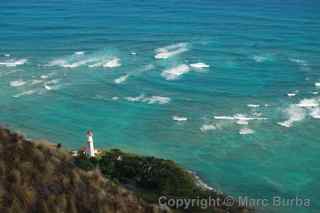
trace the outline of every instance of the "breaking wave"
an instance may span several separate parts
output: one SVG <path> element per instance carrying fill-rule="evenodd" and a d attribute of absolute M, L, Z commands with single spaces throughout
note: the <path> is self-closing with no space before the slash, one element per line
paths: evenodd
<path fill-rule="evenodd" d="M 105 53 L 96 54 L 92 54 L 86 55 L 84 52 L 80 51 L 79 52 L 75 52 L 73 55 L 65 57 L 66 58 L 56 59 L 51 61 L 46 65 L 49 66 L 58 66 L 71 69 L 76 68 L 83 66 L 86 66 L 90 68 L 102 67 L 105 68 L 113 68 L 120 67 L 121 65 L 120 59 L 118 58 Z"/>
<path fill-rule="evenodd" d="M 177 66 L 163 71 L 161 74 L 161 76 L 165 78 L 167 80 L 174 80 L 178 79 L 181 75 L 188 73 L 190 71 L 190 67 L 188 65 L 184 64 Z"/>
<path fill-rule="evenodd" d="M 270 58 L 266 56 L 262 56 L 256 55 L 252 57 L 253 60 L 258 63 L 262 63 L 270 60 Z"/>
<path fill-rule="evenodd" d="M 255 133 L 255 131 L 249 128 L 243 128 L 239 130 L 239 134 L 242 135 L 246 135 Z"/>
<path fill-rule="evenodd" d="M 0 66 L 13 67 L 19 66 L 24 64 L 29 60 L 25 59 L 16 59 L 18 60 L 12 59 L 8 59 L 10 60 L 0 61 Z"/>
<path fill-rule="evenodd" d="M 14 98 L 18 98 L 22 96 L 32 95 L 33 94 L 37 92 L 37 90 L 27 90 L 29 91 L 25 91 L 21 93 L 14 95 L 13 96 Z"/>
<path fill-rule="evenodd" d="M 128 74 L 121 76 L 113 81 L 115 82 L 113 83 L 120 84 L 126 82 L 129 76 Z"/>
<path fill-rule="evenodd" d="M 154 57 L 157 59 L 166 59 L 171 57 L 174 56 L 178 55 L 189 50 L 188 47 L 188 43 L 177 43 L 179 44 L 175 44 L 159 48 L 155 50 L 156 54 Z"/>
<path fill-rule="evenodd" d="M 184 122 L 188 120 L 188 118 L 186 117 L 177 116 L 173 116 L 172 119 L 175 121 L 180 122 Z"/>
<path fill-rule="evenodd" d="M 320 119 L 320 100 L 315 98 L 310 98 L 312 99 L 305 99 L 301 100 L 298 104 L 294 104 L 290 105 L 286 110 L 285 108 L 285 113 L 288 118 L 288 120 L 282 122 L 278 122 L 279 125 L 286 127 L 290 127 L 294 124 L 293 123 L 301 121 L 305 119 L 308 115 L 313 118 L 316 119 Z"/>
<path fill-rule="evenodd" d="M 242 114 L 236 114 L 232 116 L 214 116 L 214 119 L 219 120 L 229 120 L 244 121 L 261 120 L 267 120 L 267 118 L 263 117 L 247 117 L 246 115 Z"/>
<path fill-rule="evenodd" d="M 125 97 L 124 99 L 131 102 L 140 102 L 150 104 L 166 104 L 170 102 L 172 98 L 160 96 L 152 96 L 148 97 L 144 95 L 139 95 L 141 96 L 133 97 Z"/>
<path fill-rule="evenodd" d="M 197 69 L 203 69 L 211 67 L 210 66 L 210 65 L 200 62 L 198 63 L 193 63 L 189 65 L 191 67 Z"/>
<path fill-rule="evenodd" d="M 287 95 L 288 97 L 292 97 L 296 96 L 296 93 L 288 93 Z"/>
<path fill-rule="evenodd" d="M 286 127 L 291 127 L 294 122 L 302 121 L 306 117 L 305 112 L 305 110 L 300 107 L 299 107 L 296 105 L 292 105 L 287 109 L 285 111 L 288 117 L 288 120 L 282 122 L 278 122 L 279 125 Z"/>
<path fill-rule="evenodd" d="M 247 106 L 250 108 L 257 108 L 261 106 L 258 104 L 248 104 Z"/>
<path fill-rule="evenodd" d="M 78 55 L 84 55 L 86 53 L 83 51 L 77 51 L 73 54 Z"/>
<path fill-rule="evenodd" d="M 290 61 L 302 66 L 308 66 L 308 64 L 305 60 L 294 58 L 289 58 Z"/>
<path fill-rule="evenodd" d="M 216 130 L 217 128 L 215 125 L 211 124 L 203 124 L 200 129 L 201 132 L 205 132 L 213 130 Z"/>
<path fill-rule="evenodd" d="M 22 86 L 26 84 L 26 82 L 20 79 L 20 80 L 11 81 L 10 83 L 9 83 L 11 87 L 18 87 Z"/>
<path fill-rule="evenodd" d="M 88 65 L 88 67 L 93 68 L 93 67 L 97 67 L 112 68 L 119 67 L 121 66 L 120 59 L 115 57 L 107 60 L 98 61 L 100 62 Z"/>

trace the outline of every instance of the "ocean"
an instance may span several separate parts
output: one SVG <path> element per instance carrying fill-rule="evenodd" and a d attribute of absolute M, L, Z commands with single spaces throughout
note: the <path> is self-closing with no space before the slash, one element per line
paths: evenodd
<path fill-rule="evenodd" d="M 320 212 L 320 169 L 319 164 L 320 130 L 320 0 L 245 0 L 241 1 L 193 0 L 142 1 L 134 0 L 68 0 L 1 0 L 0 5 L 0 122 L 32 138 L 50 140 L 71 149 L 79 148 L 85 145 L 85 131 L 91 128 L 95 134 L 95 145 L 99 148 L 118 148 L 131 152 L 174 160 L 184 167 L 195 172 L 207 183 L 218 190 L 236 197 L 247 196 L 254 200 L 265 199 L 270 202 L 263 208 L 258 207 L 259 212 L 303 213 Z M 286 201 L 295 198 L 310 200 L 311 207 L 306 208 L 297 203 L 286 205 Z M 283 202 L 280 206 L 272 205 L 272 199 L 279 196 Z"/>

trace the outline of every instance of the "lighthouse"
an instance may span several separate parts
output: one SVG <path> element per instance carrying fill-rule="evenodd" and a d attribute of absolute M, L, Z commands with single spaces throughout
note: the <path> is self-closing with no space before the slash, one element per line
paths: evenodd
<path fill-rule="evenodd" d="M 94 134 L 93 136 L 93 132 L 92 130 L 88 130 L 87 133 L 87 141 L 88 145 L 87 150 L 87 155 L 88 153 L 90 157 L 95 157 L 95 153 L 94 144 L 93 138 Z"/>

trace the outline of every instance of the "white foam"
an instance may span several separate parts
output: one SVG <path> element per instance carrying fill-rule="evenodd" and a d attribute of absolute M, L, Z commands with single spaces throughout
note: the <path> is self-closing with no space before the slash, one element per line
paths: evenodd
<path fill-rule="evenodd" d="M 25 64 L 27 61 L 27 59 L 21 59 L 15 60 L 11 59 L 6 61 L 0 62 L 0 66 L 1 65 L 8 67 L 14 67 Z"/>
<path fill-rule="evenodd" d="M 178 43 L 170 45 L 156 49 L 157 52 L 165 51 L 169 51 L 181 48 L 187 47 L 188 43 L 184 42 L 180 42 L 182 43 Z"/>
<path fill-rule="evenodd" d="M 111 98 L 113 99 L 111 100 L 116 100 L 114 101 L 119 100 L 119 97 L 115 96 Z"/>
<path fill-rule="evenodd" d="M 261 63 L 266 61 L 270 59 L 266 56 L 260 56 L 256 55 L 252 57 L 254 61 L 255 60 L 257 63 Z"/>
<path fill-rule="evenodd" d="M 215 125 L 211 124 L 205 124 L 201 126 L 200 130 L 201 132 L 205 132 L 213 130 L 216 130 L 217 128 Z"/>
<path fill-rule="evenodd" d="M 35 90 L 30 90 L 23 92 L 12 96 L 15 98 L 18 98 L 22 96 L 29 95 L 31 95 L 35 93 L 36 92 L 38 91 Z"/>
<path fill-rule="evenodd" d="M 320 99 L 318 98 L 311 98 L 309 99 L 303 99 L 297 104 L 293 104 L 288 107 L 285 111 L 289 119 L 288 120 L 283 122 L 279 122 L 278 124 L 286 127 L 291 127 L 294 122 L 300 121 L 304 120 L 307 115 L 315 119 L 320 119 Z"/>
<path fill-rule="evenodd" d="M 258 117 L 262 116 L 262 113 L 260 112 L 253 112 L 252 115 Z"/>
<path fill-rule="evenodd" d="M 154 104 L 156 103 L 161 104 L 165 104 L 169 103 L 171 99 L 168 97 L 156 96 L 152 96 L 148 98 L 143 99 L 145 100 L 143 101 L 146 102 L 149 104 Z"/>
<path fill-rule="evenodd" d="M 112 68 L 119 67 L 121 66 L 120 59 L 115 57 L 111 59 L 106 59 L 100 60 L 96 63 L 95 63 L 88 65 L 88 67 L 93 68 L 97 67 Z"/>
<path fill-rule="evenodd" d="M 214 116 L 214 119 L 219 120 L 234 120 L 234 117 L 232 116 Z"/>
<path fill-rule="evenodd" d="M 68 62 L 67 60 L 61 59 L 56 59 L 58 60 L 54 60 L 50 62 L 49 62 L 48 66 L 60 66 L 66 68 L 76 68 L 83 65 L 87 64 L 89 62 L 86 60 L 82 60 L 74 62 Z"/>
<path fill-rule="evenodd" d="M 215 191 L 217 191 L 212 187 L 211 187 L 201 180 L 201 179 L 196 173 L 192 171 L 187 171 L 191 173 L 189 174 L 192 174 L 196 181 L 195 180 L 196 185 L 206 190 Z"/>
<path fill-rule="evenodd" d="M 311 117 L 316 119 L 320 119 L 320 108 L 318 107 L 316 108 L 311 109 L 310 114 Z"/>
<path fill-rule="evenodd" d="M 129 76 L 128 74 L 121 76 L 113 81 L 115 82 L 113 83 L 120 84 L 126 82 Z"/>
<path fill-rule="evenodd" d="M 52 87 L 46 84 L 45 83 L 44 88 L 47 90 L 52 90 Z"/>
<path fill-rule="evenodd" d="M 319 105 L 319 104 L 316 99 L 304 99 L 300 101 L 300 102 L 296 105 L 300 107 L 307 108 L 318 107 Z"/>
<path fill-rule="evenodd" d="M 22 86 L 26 84 L 26 82 L 20 79 L 20 80 L 11 81 L 10 84 L 11 87 L 18 87 Z"/>
<path fill-rule="evenodd" d="M 247 106 L 251 108 L 257 108 L 261 106 L 257 104 L 256 104 L 248 104 Z"/>
<path fill-rule="evenodd" d="M 5 57 L 10 57 L 12 55 L 8 54 L 4 54 Z"/>
<path fill-rule="evenodd" d="M 181 75 L 188 73 L 190 71 L 190 67 L 188 65 L 184 64 L 165 70 L 161 73 L 161 76 L 165 78 L 167 80 L 174 80 L 178 79 Z"/>
<path fill-rule="evenodd" d="M 239 134 L 242 135 L 246 135 L 255 133 L 255 131 L 249 128 L 242 128 L 241 130 L 240 128 Z"/>
<path fill-rule="evenodd" d="M 130 54 L 132 55 L 136 55 L 137 53 L 133 51 L 131 51 Z"/>
<path fill-rule="evenodd" d="M 149 65 L 145 65 L 142 70 L 144 73 L 144 71 L 148 71 L 153 69 L 156 67 L 152 64 L 147 64 Z"/>
<path fill-rule="evenodd" d="M 177 116 L 173 116 L 172 119 L 175 121 L 180 122 L 184 122 L 188 120 L 188 118 L 186 117 Z"/>
<path fill-rule="evenodd" d="M 296 122 L 304 120 L 306 116 L 306 114 L 305 110 L 297 105 L 293 104 L 294 105 L 290 105 L 285 111 L 289 119 L 283 122 L 278 122 L 279 125 L 286 127 L 291 127 L 294 122 Z"/>
<path fill-rule="evenodd" d="M 44 81 L 39 79 L 35 79 L 31 81 L 31 85 L 34 85 L 39 84 L 43 82 Z"/>
<path fill-rule="evenodd" d="M 53 79 L 44 83 L 44 88 L 49 91 L 52 90 L 58 90 L 60 87 L 60 85 L 56 85 L 60 82 L 60 79 Z"/>
<path fill-rule="evenodd" d="M 316 82 L 315 85 L 316 87 L 320 87 L 320 82 Z"/>
<path fill-rule="evenodd" d="M 242 114 L 236 114 L 232 116 L 214 116 L 214 119 L 219 120 L 239 120 L 243 121 L 258 120 L 265 120 L 268 118 L 262 117 L 247 117 L 246 115 Z"/>
<path fill-rule="evenodd" d="M 217 120 L 224 120 L 229 121 L 233 123 L 235 122 L 236 124 L 241 125 L 248 125 L 250 121 L 259 120 L 266 120 L 268 119 L 264 117 L 260 117 L 261 115 L 261 113 L 253 113 L 254 116 L 250 116 L 250 117 L 246 115 L 238 113 L 232 116 L 214 116 L 214 119 Z"/>
<path fill-rule="evenodd" d="M 319 92 L 315 91 L 311 93 L 315 95 L 319 94 Z"/>
<path fill-rule="evenodd" d="M 83 51 L 77 51 L 73 54 L 78 55 L 84 55 L 86 53 Z"/>
<path fill-rule="evenodd" d="M 157 59 L 166 59 L 171 57 L 174 56 L 178 55 L 184 52 L 188 51 L 188 47 L 187 49 L 188 44 L 186 43 L 180 43 L 172 45 L 171 45 L 156 49 L 156 55 L 154 57 Z"/>
<path fill-rule="evenodd" d="M 188 50 L 189 49 L 183 48 L 181 48 L 181 49 L 169 52 L 161 52 L 156 54 L 155 57 L 157 59 L 166 59 L 171 57 L 182 53 Z"/>
<path fill-rule="evenodd" d="M 57 90 L 62 86 L 58 85 L 52 85 L 44 84 L 44 88 L 49 91 L 52 90 Z"/>
<path fill-rule="evenodd" d="M 149 104 L 165 104 L 169 103 L 171 99 L 169 97 L 157 96 L 153 96 L 147 97 L 144 95 L 139 95 L 141 96 L 133 97 L 126 97 L 125 99 L 131 102 L 141 102 Z"/>
<path fill-rule="evenodd" d="M 114 58 L 109 61 L 103 64 L 103 67 L 112 68 L 118 67 L 121 66 L 120 59 L 118 58 Z"/>
<path fill-rule="evenodd" d="M 289 128 L 290 127 L 291 127 L 293 122 L 292 122 L 288 120 L 287 121 L 279 122 L 277 122 L 278 125 Z"/>
<path fill-rule="evenodd" d="M 233 119 L 246 121 L 252 120 L 259 119 L 261 118 L 255 118 L 247 117 L 246 115 L 242 114 L 235 114 L 233 117 L 235 118 Z"/>
<path fill-rule="evenodd" d="M 248 121 L 246 120 L 238 120 L 236 123 L 240 125 L 248 125 Z"/>
<path fill-rule="evenodd" d="M 53 79 L 51 80 L 46 82 L 46 84 L 56 84 L 60 82 L 60 79 Z"/>
<path fill-rule="evenodd" d="M 287 96 L 292 97 L 296 96 L 296 93 L 288 93 Z"/>
<path fill-rule="evenodd" d="M 47 75 L 41 75 L 40 78 L 42 79 L 46 79 L 50 77 Z"/>
<path fill-rule="evenodd" d="M 302 66 L 308 66 L 308 63 L 304 60 L 295 58 L 291 58 L 289 59 L 290 61 Z"/>
<path fill-rule="evenodd" d="M 65 68 L 69 68 L 73 69 L 71 68 L 76 68 L 87 64 L 91 62 L 93 60 L 89 60 L 90 59 L 86 60 L 82 60 L 72 63 L 65 63 L 63 64 L 62 62 L 61 66 Z"/>
<path fill-rule="evenodd" d="M 88 65 L 89 69 L 90 68 L 102 67 L 103 66 L 103 62 L 100 62 L 96 63 Z"/>
<path fill-rule="evenodd" d="M 87 66 L 91 68 L 100 67 L 108 68 L 112 68 L 121 66 L 120 59 L 116 57 L 112 57 L 108 54 L 104 53 L 85 55 L 85 52 L 81 51 L 77 51 L 79 52 L 76 52 L 72 55 L 67 57 L 53 60 L 48 63 L 47 66 L 59 66 L 65 68 L 71 68 L 69 69 L 76 68 L 82 66 Z"/>
<path fill-rule="evenodd" d="M 67 57 L 63 59 L 56 59 L 51 61 L 46 65 L 49 66 L 60 66 L 60 67 L 72 69 L 75 68 L 97 62 L 100 59 L 97 57 L 93 56 L 89 57 L 91 56 L 86 57 L 80 54 L 79 54 L 75 56 L 77 57 L 73 56 L 75 55 Z"/>
<path fill-rule="evenodd" d="M 200 62 L 198 63 L 193 63 L 189 65 L 191 67 L 196 69 L 200 69 L 209 68 L 210 66 L 210 65 Z"/>
<path fill-rule="evenodd" d="M 144 95 L 140 95 L 136 97 L 126 97 L 125 99 L 131 102 L 137 102 L 142 100 L 146 97 Z"/>

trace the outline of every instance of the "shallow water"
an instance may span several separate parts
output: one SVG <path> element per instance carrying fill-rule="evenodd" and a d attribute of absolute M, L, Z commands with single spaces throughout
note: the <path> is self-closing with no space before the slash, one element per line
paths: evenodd
<path fill-rule="evenodd" d="M 70 1 L 2 0 L 0 6 L 0 121 L 34 138 L 47 138 L 71 148 L 77 148 L 84 145 L 84 133 L 89 127 L 95 131 L 96 146 L 103 148 L 117 147 L 129 151 L 176 160 L 180 164 L 195 171 L 208 183 L 218 189 L 235 196 L 246 195 L 252 198 L 270 198 L 275 195 L 286 199 L 299 197 L 311 199 L 312 207 L 308 209 L 296 207 L 266 208 L 265 212 L 319 212 L 319 181 L 320 176 L 319 161 L 320 94 L 320 54 L 319 1 L 280 1 L 276 0 L 220 1 L 130 1 L 74 0 Z"/>

